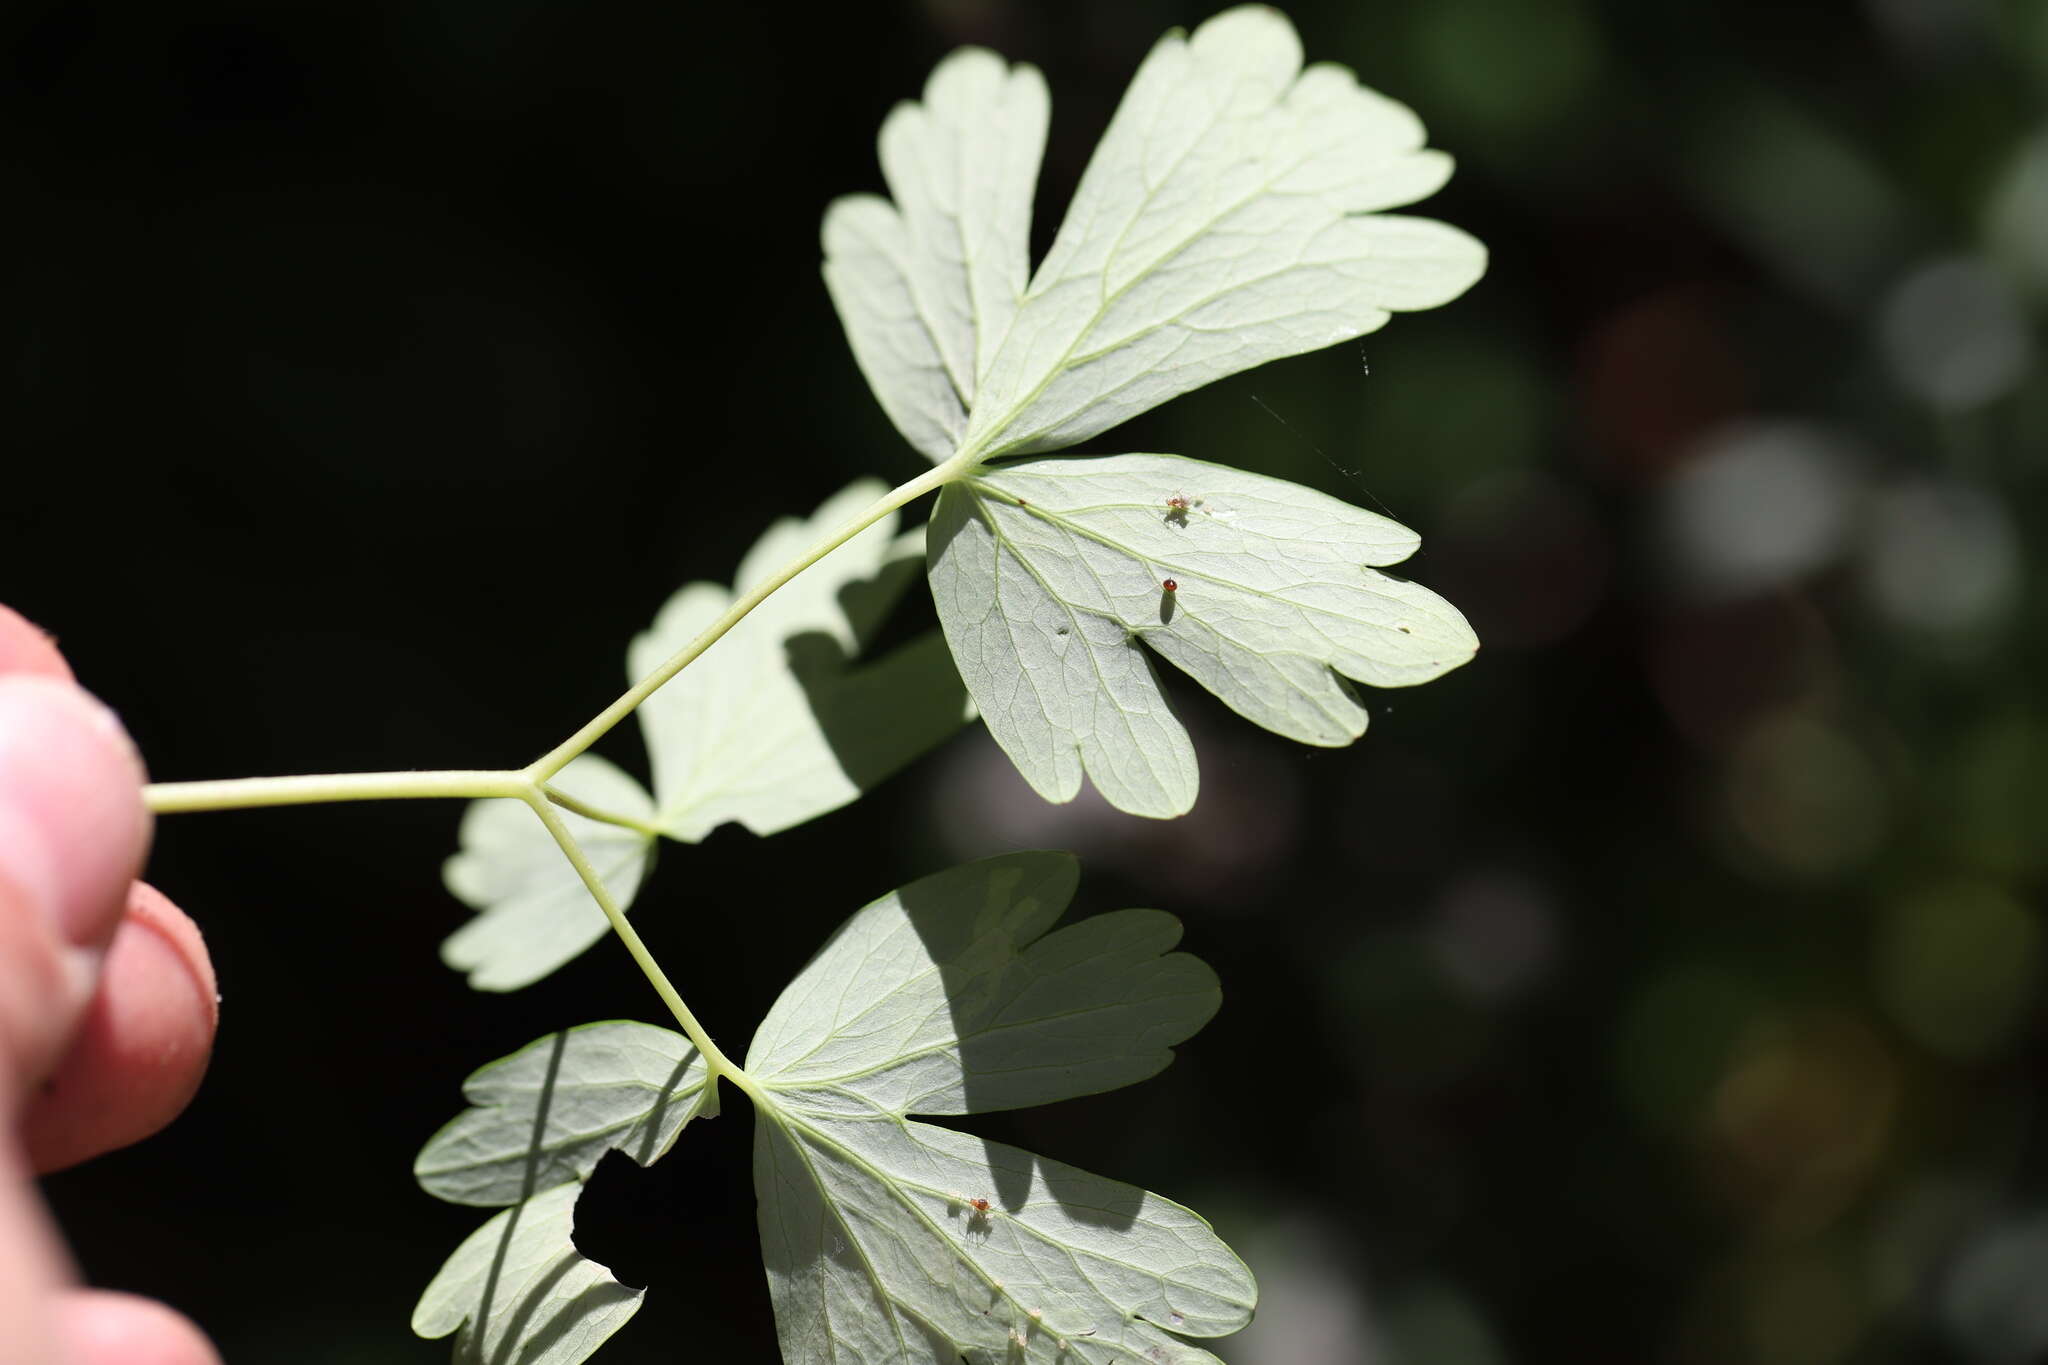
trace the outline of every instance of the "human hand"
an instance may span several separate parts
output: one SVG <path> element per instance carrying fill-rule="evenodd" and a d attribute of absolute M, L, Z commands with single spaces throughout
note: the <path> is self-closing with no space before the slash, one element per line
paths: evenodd
<path fill-rule="evenodd" d="M 185 1107 L 205 1069 L 217 1016 L 214 974 L 197 927 L 161 894 L 134 879 L 148 847 L 152 821 L 140 797 L 142 762 L 114 716 L 72 683 L 70 670 L 50 640 L 17 614 L 0 605 L 0 1112 L 0 1365 L 217 1365 L 218 1355 L 195 1326 L 162 1304 L 134 1296 L 82 1288 L 31 1182 L 34 1175 L 73 1164 L 154 1133 Z"/>

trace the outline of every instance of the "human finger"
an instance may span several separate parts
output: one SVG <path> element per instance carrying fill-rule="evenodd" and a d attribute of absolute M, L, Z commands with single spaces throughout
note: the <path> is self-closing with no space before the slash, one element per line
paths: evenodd
<path fill-rule="evenodd" d="M 220 1357 L 207 1338 L 186 1318 L 161 1303 L 141 1297 L 106 1290 L 73 1290 L 60 1295 L 56 1307 L 54 1332 L 64 1365 L 220 1365 Z"/>
<path fill-rule="evenodd" d="M 0 674 L 22 673 L 72 680 L 73 674 L 51 637 L 11 608 L 0 603 Z"/>
<path fill-rule="evenodd" d="M 10 1131 L 25 1095 L 54 1063 L 92 991 L 98 958 L 113 930 L 148 841 L 150 822 L 139 797 L 140 761 L 111 715 L 76 687 L 53 676 L 0 675 L 0 1131 Z M 0 1327 L 10 1359 L 55 1359 L 48 1296 L 69 1276 L 67 1259 L 32 1191 L 21 1157 L 8 1142 L 0 1142 Z"/>
<path fill-rule="evenodd" d="M 19 1115 L 21 1100 L 60 1058 L 80 1013 L 94 994 L 97 971 L 149 842 L 151 821 L 140 795 L 143 772 L 139 756 L 111 713 L 72 684 L 43 676 L 0 675 L 0 1109 L 10 1121 Z"/>
<path fill-rule="evenodd" d="M 200 932 L 192 920 L 154 888 L 138 881 L 131 886 L 125 916 L 103 963 L 98 989 L 60 1063 L 31 1097 L 20 1127 L 31 1166 L 40 1173 L 61 1169 L 147 1137 L 175 1118 L 190 1100 L 206 1069 L 218 1016 L 216 982 Z"/>

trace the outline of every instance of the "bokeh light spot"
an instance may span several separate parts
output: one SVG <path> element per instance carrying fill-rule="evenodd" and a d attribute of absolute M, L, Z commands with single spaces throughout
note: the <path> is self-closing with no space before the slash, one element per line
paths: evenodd
<path fill-rule="evenodd" d="M 1715 433 L 1661 491 L 1662 544 L 1670 569 L 1682 588 L 1707 599 L 1741 596 L 1783 584 L 1829 563 L 1841 547 L 1851 522 L 1850 503 L 1856 491 L 1855 459 L 1844 442 L 1824 429 L 1795 422 L 1744 424 Z"/>
<path fill-rule="evenodd" d="M 1910 392 L 1940 410 L 1959 411 L 1977 407 L 2003 395 L 2026 374 L 2033 350 L 2025 316 L 2006 278 L 1976 259 L 1956 258 L 1924 264 L 1899 283 L 1884 302 L 1881 324 L 1882 343 L 1896 378 Z"/>
<path fill-rule="evenodd" d="M 1959 1059 L 1981 1055 L 2008 1038 L 2031 1004 L 2039 967 L 2041 931 L 2035 914 L 1998 888 L 1982 883 L 1959 882 L 1915 892 L 1891 903 L 1881 915 L 1873 944 L 1872 971 L 1875 989 L 1903 1031 L 1929 1050 Z"/>
<path fill-rule="evenodd" d="M 1753 727 L 1736 747 L 1726 778 L 1727 810 L 1740 837 L 1772 870 L 1800 878 L 1825 879 L 1842 875 L 1864 863 L 1878 847 L 1889 820 L 1891 800 L 1882 772 L 1870 754 L 1842 728 L 1813 713 L 1792 711 L 1767 718 Z"/>
<path fill-rule="evenodd" d="M 1888 489 L 1873 506 L 1863 545 L 1863 578 L 1867 592 L 1878 609 L 1900 627 L 1936 633 L 1960 634 L 1990 625 L 2010 608 L 2017 597 L 2021 564 L 2018 536 L 2004 502 L 1988 490 L 1955 481 L 1912 481 Z"/>

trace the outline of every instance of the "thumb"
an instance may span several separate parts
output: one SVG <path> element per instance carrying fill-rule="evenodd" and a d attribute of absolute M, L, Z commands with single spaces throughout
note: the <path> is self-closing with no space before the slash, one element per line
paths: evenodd
<path fill-rule="evenodd" d="M 57 1061 L 93 991 L 102 955 L 121 917 L 126 894 L 147 850 L 151 823 L 138 791 L 144 774 L 140 760 L 113 714 L 73 685 L 47 677 L 0 675 L 0 1118 L 11 1126 L 27 1093 Z"/>

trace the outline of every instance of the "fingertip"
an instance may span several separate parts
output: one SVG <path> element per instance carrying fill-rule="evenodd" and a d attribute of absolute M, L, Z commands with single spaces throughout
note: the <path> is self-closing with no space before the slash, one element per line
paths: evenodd
<path fill-rule="evenodd" d="M 139 792 L 145 775 L 140 757 L 111 711 L 74 685 L 44 676 L 0 675 L 0 872 L 49 916 L 67 944 L 88 949 L 103 947 L 119 922 L 127 891 L 148 849 L 152 821 Z"/>
<path fill-rule="evenodd" d="M 33 1167 L 42 1172 L 61 1169 L 143 1139 L 171 1122 L 188 1105 L 206 1071 L 218 1017 L 218 997 L 213 969 L 197 926 L 161 893 L 141 882 L 131 888 L 126 915 L 108 952 L 97 991 L 61 1061 L 34 1094 L 21 1121 L 22 1138 Z"/>
<path fill-rule="evenodd" d="M 13 609 L 0 603 L 0 674 L 31 674 L 72 681 L 74 676 L 52 637 Z"/>
<path fill-rule="evenodd" d="M 160 1302 L 131 1294 L 102 1290 L 73 1290 L 60 1296 L 55 1314 L 57 1334 L 65 1365 L 221 1365 L 220 1356 L 207 1337 L 188 1319 Z"/>
<path fill-rule="evenodd" d="M 156 932 L 176 956 L 196 991 L 206 1022 L 206 1041 L 210 1045 L 218 1019 L 219 994 L 216 974 L 202 932 L 195 921 L 159 890 L 145 882 L 136 881 L 131 886 L 125 912 L 127 917 Z"/>

